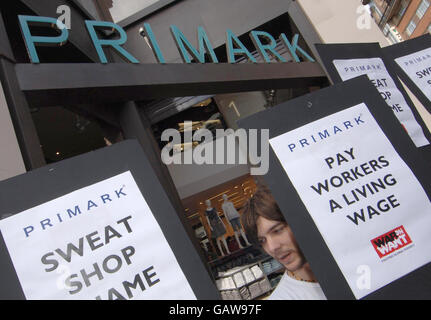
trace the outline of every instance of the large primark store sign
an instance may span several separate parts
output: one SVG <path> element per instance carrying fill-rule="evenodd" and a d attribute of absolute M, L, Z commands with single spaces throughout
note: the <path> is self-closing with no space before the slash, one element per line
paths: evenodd
<path fill-rule="evenodd" d="M 68 30 L 64 24 L 58 19 L 50 17 L 31 16 L 19 15 L 19 20 L 21 29 L 30 58 L 32 63 L 40 63 L 39 58 L 36 50 L 36 46 L 47 45 L 62 45 L 67 42 L 69 34 Z M 127 61 L 133 63 L 139 63 L 139 61 L 121 46 L 127 42 L 127 35 L 123 28 L 114 23 L 110 22 L 86 20 L 85 24 L 94 46 L 98 54 L 101 63 L 108 63 L 107 59 L 102 47 L 112 47 Z M 215 63 L 219 62 L 206 32 L 203 27 L 197 27 L 199 50 L 195 49 L 176 25 L 170 25 L 171 33 L 176 44 L 185 63 L 191 63 L 193 59 L 201 63 L 205 63 L 205 53 L 208 53 L 211 62 Z M 263 31 L 251 31 L 250 36 L 257 50 L 262 56 L 266 62 L 271 62 L 271 56 L 280 62 L 287 62 L 287 60 L 276 51 L 276 39 L 270 34 Z M 226 44 L 227 55 L 229 63 L 236 63 L 235 56 L 240 55 L 246 56 L 251 62 L 256 63 L 258 62 L 234 33 L 229 28 L 226 32 L 227 41 Z M 296 34 L 290 42 L 284 33 L 281 33 L 279 37 L 296 62 L 300 62 L 297 52 L 309 61 L 314 62 L 314 59 L 298 45 L 299 34 Z M 166 61 L 151 27 L 149 23 L 145 23 L 140 32 L 147 37 L 156 58 L 159 63 L 165 63 Z M 61 34 L 51 37 L 33 35 L 30 30 L 30 25 L 44 25 L 58 30 Z M 119 34 L 119 38 L 113 39 L 100 39 L 97 34 L 97 29 L 107 29 L 115 31 Z"/>

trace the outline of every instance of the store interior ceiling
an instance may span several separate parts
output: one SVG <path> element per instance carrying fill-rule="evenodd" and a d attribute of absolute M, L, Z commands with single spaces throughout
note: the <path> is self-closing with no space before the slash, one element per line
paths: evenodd
<path fill-rule="evenodd" d="M 210 200 L 213 207 L 217 209 L 220 217 L 224 216 L 221 207 L 223 200 L 222 195 L 226 194 L 237 210 L 241 210 L 246 201 L 253 195 L 256 189 L 256 183 L 253 177 L 249 175 L 245 175 L 209 189 L 203 190 L 197 194 L 181 200 L 185 209 L 185 215 L 188 219 L 191 226 L 198 226 L 202 224 L 202 220 L 203 214 L 206 208 L 205 200 Z"/>
<path fill-rule="evenodd" d="M 106 143 L 104 139 L 104 134 L 97 123 L 66 109 L 62 107 L 47 107 L 32 110 L 32 115 L 46 161 L 48 164 L 72 157 L 90 151 L 105 147 Z"/>
<path fill-rule="evenodd" d="M 63 160 L 83 153 L 92 151 L 106 146 L 105 133 L 101 127 L 101 123 L 95 119 L 61 106 L 54 107 L 34 108 L 30 109 L 45 158 L 47 163 L 51 163 Z M 161 134 L 163 130 L 173 128 L 178 130 L 183 133 L 186 128 L 184 128 L 184 121 L 193 121 L 193 131 L 202 128 L 214 126 L 222 127 L 222 120 L 217 107 L 213 99 L 207 96 L 199 98 L 197 103 L 176 114 L 153 125 L 153 130 L 155 138 L 159 143 L 160 148 L 163 148 L 166 142 L 161 141 Z"/>
<path fill-rule="evenodd" d="M 169 129 L 176 129 L 181 133 L 183 142 L 188 143 L 192 143 L 192 141 L 184 141 L 184 131 L 194 131 L 205 128 L 209 129 L 214 128 L 225 128 L 226 126 L 215 101 L 211 98 L 207 98 L 206 100 L 200 101 L 192 106 L 164 120 L 152 125 L 154 136 L 161 149 L 169 142 L 162 141 L 161 136 L 164 130 Z M 185 127 L 185 122 L 191 122 L 192 126 L 188 128 Z M 183 145 L 183 149 L 181 151 L 185 150 Z M 197 145 L 193 145 L 194 148 Z"/>

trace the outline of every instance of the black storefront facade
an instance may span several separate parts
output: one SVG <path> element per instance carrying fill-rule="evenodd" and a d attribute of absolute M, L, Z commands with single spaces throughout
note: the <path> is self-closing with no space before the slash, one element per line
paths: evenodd
<path fill-rule="evenodd" d="M 38 118 L 37 112 L 61 108 L 66 110 L 82 121 L 98 125 L 99 141 L 77 149 L 65 158 L 83 153 L 128 139 L 136 139 L 144 151 L 152 168 L 205 264 L 215 281 L 217 272 L 241 265 L 242 256 L 255 254 L 254 248 L 239 250 L 231 256 L 220 258 L 220 252 L 211 258 L 205 255 L 196 236 L 196 228 L 190 222 L 184 202 L 185 196 L 180 195 L 169 170 L 160 160 L 160 130 L 165 129 L 172 121 L 189 120 L 177 116 L 183 111 L 210 98 L 212 107 L 221 101 L 216 96 L 229 94 L 246 96 L 251 93 L 261 92 L 265 104 L 263 109 L 320 88 L 326 87 L 329 83 L 319 62 L 310 62 L 299 54 L 301 61 L 297 63 L 284 45 L 278 42 L 277 47 L 288 62 L 265 63 L 248 34 L 253 30 L 264 31 L 276 38 L 283 33 L 291 40 L 299 33 L 299 46 L 312 55 L 298 29 L 287 12 L 288 6 L 281 6 L 279 2 L 269 9 L 260 1 L 257 8 L 245 8 L 244 3 L 233 4 L 223 0 L 210 5 L 209 1 L 196 5 L 196 1 L 161 1 L 117 23 L 127 32 L 127 42 L 122 46 L 140 62 L 127 64 L 112 48 L 104 48 L 108 63 L 101 63 L 85 26 L 85 20 L 101 20 L 102 16 L 96 17 L 78 1 L 23 1 L 1 5 L 1 81 L 27 172 L 62 159 L 47 156 L 45 141 L 40 140 L 40 128 L 49 125 L 49 121 Z M 57 17 L 56 10 L 61 4 L 71 8 L 71 26 L 67 43 L 60 47 L 35 47 L 41 63 L 31 63 L 18 22 L 18 15 Z M 208 54 L 206 63 L 184 63 L 169 28 L 175 24 L 184 34 L 194 47 L 198 47 L 196 34 L 199 26 L 204 25 L 219 63 L 211 63 Z M 259 62 L 251 63 L 239 58 L 237 63 L 228 63 L 226 47 L 226 29 L 231 30 Z M 142 31 L 144 23 L 150 24 L 165 59 L 164 63 L 158 63 L 157 58 Z M 35 35 L 56 36 L 49 27 L 31 27 Z M 119 35 L 108 31 L 98 31 L 99 38 L 113 39 Z M 46 118 L 51 119 L 54 126 L 60 125 L 60 117 L 49 118 L 49 111 Z M 224 119 L 226 129 L 233 119 Z M 260 12 L 253 18 L 249 17 L 251 11 Z M 234 184 L 241 184 L 242 180 L 238 178 Z M 215 263 L 209 264 L 208 260 L 219 260 Z M 212 195 L 205 193 L 202 200 Z M 238 263 L 232 263 L 235 258 Z"/>

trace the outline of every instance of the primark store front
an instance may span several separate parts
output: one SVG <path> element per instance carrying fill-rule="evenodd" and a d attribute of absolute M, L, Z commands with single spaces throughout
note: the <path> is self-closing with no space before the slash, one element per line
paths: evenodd
<path fill-rule="evenodd" d="M 290 100 L 329 86 L 329 81 L 313 44 L 331 41 L 318 26 L 307 1 L 262 0 L 150 0 L 146 1 L 130 0 L 18 0 L 0 4 L 1 154 L 0 160 L 2 239 L 0 243 L 4 289 L 0 290 L 0 299 L 215 299 L 238 300 L 266 299 L 276 286 L 284 272 L 283 266 L 251 243 L 240 224 L 232 222 L 232 216 L 241 216 L 244 205 L 254 194 L 259 183 L 263 183 L 260 175 L 253 175 L 251 170 L 265 165 L 263 157 L 254 162 L 246 156 L 238 141 L 237 121 Z M 211 150 L 210 161 L 197 163 L 191 160 L 196 151 Z M 23 239 L 16 242 L 8 231 L 19 225 Z M 204 128 L 208 134 L 204 139 L 195 139 L 194 134 Z M 35 277 L 31 276 L 25 266 L 35 262 Z M 67 279 L 59 289 L 58 280 L 62 274 Z M 236 156 L 233 161 L 227 161 L 224 152 Z"/>

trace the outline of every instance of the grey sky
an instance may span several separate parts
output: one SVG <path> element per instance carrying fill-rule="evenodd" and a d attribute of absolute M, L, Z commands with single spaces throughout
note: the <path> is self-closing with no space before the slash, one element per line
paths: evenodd
<path fill-rule="evenodd" d="M 143 9 L 160 0 L 113 0 L 113 6 L 110 10 L 111 14 L 113 18 L 114 22 L 118 22 Z"/>

